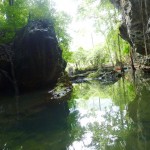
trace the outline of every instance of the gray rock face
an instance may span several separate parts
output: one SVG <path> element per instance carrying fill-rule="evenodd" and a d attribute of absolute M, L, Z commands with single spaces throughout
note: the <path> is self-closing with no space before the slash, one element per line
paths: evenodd
<path fill-rule="evenodd" d="M 30 89 L 35 89 L 40 87 L 44 87 L 48 85 L 51 86 L 50 84 L 56 83 L 58 78 L 60 77 L 66 66 L 66 62 L 63 60 L 62 56 L 62 52 L 58 44 L 58 43 L 53 25 L 50 21 L 44 20 L 36 20 L 30 22 L 22 29 L 17 33 L 12 45 L 8 45 L 6 44 L 0 45 L 0 91 L 3 90 L 7 89 L 11 87 L 14 89 L 15 85 L 15 82 L 17 82 L 18 88 L 23 90 Z"/>
<path fill-rule="evenodd" d="M 148 54 L 150 54 L 150 41 L 149 37 L 150 33 L 150 0 L 109 0 L 116 6 L 120 5 L 119 6 L 118 8 L 121 9 L 123 16 L 123 24 L 121 25 L 121 29 L 123 29 L 124 28 L 125 30 L 121 30 L 120 29 L 121 35 L 125 40 L 126 40 L 135 48 L 136 52 L 137 52 L 143 55 Z M 126 33 L 125 35 L 125 31 L 126 30 L 127 32 Z"/>
<path fill-rule="evenodd" d="M 15 62 L 14 61 L 16 76 L 18 82 L 18 86 L 28 88 L 33 88 L 37 87 L 44 86 L 53 82 L 56 82 L 65 68 L 66 64 L 64 60 L 62 58 L 62 52 L 58 45 L 58 44 L 54 28 L 51 22 L 46 20 L 36 20 L 38 21 L 34 21 L 30 22 L 18 33 L 14 43 L 15 57 L 14 56 Z"/>

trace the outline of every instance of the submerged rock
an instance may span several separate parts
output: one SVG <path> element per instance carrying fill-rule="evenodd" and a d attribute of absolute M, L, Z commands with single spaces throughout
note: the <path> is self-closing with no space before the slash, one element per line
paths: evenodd
<path fill-rule="evenodd" d="M 72 86 L 68 87 L 61 87 L 61 89 L 58 89 L 56 88 L 48 92 L 48 96 L 47 99 L 48 97 L 48 102 L 51 104 L 56 103 L 54 104 L 58 103 L 62 103 L 68 101 L 71 96 L 72 90 Z"/>
<path fill-rule="evenodd" d="M 58 83 L 56 84 L 55 88 L 49 91 L 48 94 L 47 99 L 48 103 L 52 104 L 56 104 L 65 102 L 69 100 L 70 99 L 73 87 L 71 82 L 70 81 L 68 74 L 65 71 L 64 73 L 61 77 L 61 78 L 58 79 Z"/>
<path fill-rule="evenodd" d="M 123 76 L 123 72 L 118 72 L 114 70 L 110 70 L 112 71 L 107 71 L 99 73 L 98 74 L 96 73 L 97 74 L 96 77 L 88 77 L 80 76 L 80 74 L 76 77 L 78 78 L 70 78 L 72 83 L 86 83 L 84 82 L 89 83 L 93 81 L 93 80 L 97 80 L 104 84 L 112 84 L 116 82 Z"/>

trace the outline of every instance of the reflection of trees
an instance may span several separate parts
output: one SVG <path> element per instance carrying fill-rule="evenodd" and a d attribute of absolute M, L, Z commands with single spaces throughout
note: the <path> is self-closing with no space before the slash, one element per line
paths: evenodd
<path fill-rule="evenodd" d="M 68 118 L 68 122 L 70 133 L 70 141 L 69 139 L 70 142 L 68 143 L 71 143 L 75 141 L 81 141 L 83 136 L 85 132 L 85 128 L 83 127 L 81 127 L 81 125 L 79 121 L 80 115 L 78 111 L 73 111 L 75 112 L 72 112 Z"/>
<path fill-rule="evenodd" d="M 105 110 L 105 115 L 103 116 L 105 120 L 105 122 L 100 123 L 98 122 L 90 123 L 86 129 L 82 130 L 82 128 L 80 128 L 80 125 L 78 126 L 81 131 L 78 133 L 79 137 L 82 137 L 81 134 L 87 132 L 91 132 L 92 134 L 92 141 L 90 146 L 93 146 L 97 148 L 95 149 L 110 150 L 108 149 L 114 150 L 131 149 L 131 145 L 129 143 L 131 137 L 135 135 L 133 125 L 127 117 L 126 112 L 127 104 L 132 101 L 133 101 L 136 95 L 135 87 L 133 83 L 134 82 L 131 82 L 128 76 L 124 78 L 121 78 L 119 81 L 112 85 L 104 85 L 98 82 L 97 81 L 84 84 L 79 84 L 75 85 L 74 91 L 74 95 L 73 99 L 78 99 L 79 97 L 81 101 L 86 101 L 91 97 L 95 97 L 93 96 L 99 97 L 99 110 L 102 111 L 101 106 L 101 98 L 107 98 L 112 99 L 113 103 L 114 103 L 110 108 Z M 116 111 L 115 112 L 113 108 L 117 106 L 118 106 Z M 90 115 L 94 115 L 96 114 L 92 112 Z M 73 105 L 76 106 L 76 104 Z"/>
<path fill-rule="evenodd" d="M 121 108 L 121 110 L 125 109 L 126 106 L 128 102 L 132 101 L 134 99 L 136 92 L 135 94 L 135 90 L 133 84 L 133 83 L 128 80 L 126 80 L 123 78 L 121 78 L 109 91 L 110 94 L 114 103 Z"/>
<path fill-rule="evenodd" d="M 95 149 L 106 150 L 110 150 L 108 149 L 115 150 L 120 150 L 125 149 L 126 145 L 126 140 L 128 136 L 132 131 L 132 130 L 131 126 L 127 123 L 125 117 L 125 113 L 123 114 L 120 113 L 119 110 L 117 110 L 115 111 L 114 107 L 116 106 L 111 106 L 110 108 L 105 110 L 105 115 L 102 116 L 105 118 L 105 121 L 100 124 L 101 123 L 96 122 L 92 124 L 89 124 L 88 129 L 89 130 L 93 133 L 93 135 L 92 140 L 93 138 L 92 144 L 97 148 Z"/>
<path fill-rule="evenodd" d="M 45 148 L 56 149 L 64 149 L 68 146 L 73 145 L 74 141 L 81 142 L 83 143 L 84 147 L 93 146 L 97 147 L 97 149 L 102 148 L 107 150 L 111 148 L 117 150 L 117 148 L 124 144 L 127 140 L 131 132 L 131 128 L 130 124 L 125 117 L 126 112 L 124 111 L 127 103 L 132 100 L 135 96 L 134 89 L 131 83 L 122 79 L 118 82 L 113 85 L 104 85 L 96 81 L 80 84 L 74 85 L 74 90 L 72 94 L 72 98 L 69 102 L 70 112 L 69 116 L 69 109 L 67 103 L 64 103 L 51 106 L 51 105 L 47 106 L 47 100 L 44 99 L 45 95 L 41 94 L 32 94 L 28 97 L 29 96 L 22 97 L 19 106 L 20 113 L 19 116 L 19 120 L 12 119 L 13 117 L 11 113 L 13 112 L 14 118 L 16 109 L 11 109 L 16 105 L 6 103 L 5 110 L 6 113 L 0 115 L 2 121 L 3 120 L 2 116 L 9 115 L 8 119 L 6 118 L 0 130 L 0 139 L 1 137 L 0 145 L 7 143 L 6 148 L 16 149 L 21 147 L 22 145 L 24 149 L 30 149 L 30 147 L 34 147 L 34 149 L 41 149 Z M 104 100 L 103 98 L 107 98 L 112 99 L 113 103 L 110 108 L 106 109 L 103 117 L 105 121 L 101 123 L 101 124 L 97 122 L 89 124 L 87 128 L 81 125 L 80 120 L 82 117 L 87 119 L 91 117 L 96 118 L 94 115 L 97 115 L 97 109 L 101 112 L 105 110 L 102 104 Z M 81 100 L 82 101 L 80 104 L 83 108 L 87 109 L 87 102 L 90 98 L 91 96 L 93 101 L 92 106 L 96 104 L 96 108 L 90 107 L 90 111 L 86 114 L 82 115 L 77 109 L 77 103 Z M 90 145 L 85 142 L 85 138 L 87 133 L 91 133 L 92 141 Z M 97 102 L 94 101 L 93 97 L 97 97 Z M 115 105 L 117 105 L 117 111 L 114 110 Z M 75 101 L 78 99 L 79 101 Z"/>
<path fill-rule="evenodd" d="M 73 98 L 78 98 L 85 99 L 85 100 L 90 98 L 96 96 L 100 98 L 111 98 L 113 102 L 123 110 L 127 104 L 129 102 L 133 100 L 135 96 L 135 91 L 133 83 L 128 80 L 126 80 L 123 78 L 121 78 L 118 82 L 112 85 L 107 85 L 107 86 L 100 83 L 101 82 L 93 81 L 85 84 L 78 84 L 74 86 Z"/>
<path fill-rule="evenodd" d="M 97 121 L 88 124 L 87 128 L 81 127 L 77 120 L 76 120 L 74 125 L 72 129 L 74 128 L 73 133 L 78 133 L 73 135 L 79 140 L 82 141 L 83 135 L 87 132 L 92 133 L 92 140 L 91 144 L 84 147 L 93 147 L 93 145 L 96 149 L 107 150 L 124 150 L 122 149 L 129 150 L 149 150 L 150 144 L 149 140 L 150 138 L 150 111 L 149 106 L 150 106 L 149 102 L 150 96 L 149 91 L 150 83 L 147 79 L 135 78 L 133 81 L 129 76 L 125 76 L 125 78 L 121 78 L 118 82 L 113 85 L 103 85 L 100 83 L 95 81 L 95 82 L 80 84 L 76 85 L 74 89 L 74 99 L 80 99 L 85 107 L 86 102 L 89 98 L 94 96 L 99 97 L 97 105 L 99 106 L 99 110 L 103 112 L 103 108 L 101 105 L 101 98 L 107 98 L 112 99 L 113 103 L 110 108 L 106 108 L 105 113 L 103 117 L 105 121 L 101 122 Z M 96 112 L 91 110 L 91 112 L 87 114 L 96 118 Z M 73 104 L 76 109 L 76 104 L 72 102 L 72 106 Z M 130 121 L 132 120 L 127 117 L 131 117 L 134 122 Z M 115 106 L 118 109 L 114 109 Z M 77 113 L 76 116 L 78 119 Z"/>

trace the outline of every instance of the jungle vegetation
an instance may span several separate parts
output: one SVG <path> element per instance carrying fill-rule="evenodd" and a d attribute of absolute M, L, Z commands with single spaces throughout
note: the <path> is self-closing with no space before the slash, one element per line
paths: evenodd
<path fill-rule="evenodd" d="M 8 43 L 11 42 L 18 30 L 24 27 L 30 20 L 41 19 L 49 19 L 53 22 L 58 41 L 61 48 L 63 52 L 63 56 L 65 60 L 80 69 L 90 67 L 94 67 L 98 68 L 103 66 L 105 64 L 109 64 L 113 65 L 119 62 L 125 62 L 126 58 L 129 57 L 129 52 L 130 48 L 129 44 L 122 39 L 119 34 L 119 26 L 121 23 L 121 16 L 119 11 L 107 0 L 103 0 L 99 1 L 95 0 L 86 0 L 82 1 L 78 7 L 78 12 L 77 16 L 79 20 L 85 19 L 87 18 L 93 20 L 93 26 L 95 33 L 103 35 L 105 38 L 104 44 L 100 45 L 94 45 L 92 49 L 85 49 L 80 47 L 74 51 L 71 50 L 70 47 L 71 38 L 67 30 L 72 18 L 66 13 L 55 9 L 55 1 L 53 0 L 2 0 L 0 3 L 0 44 Z"/>
<path fill-rule="evenodd" d="M 93 66 L 97 68 L 101 67 L 106 64 L 112 65 L 113 66 L 118 63 L 120 62 L 125 63 L 127 58 L 129 57 L 130 48 L 129 44 L 120 37 L 119 28 L 121 24 L 121 12 L 111 4 L 109 0 L 103 0 L 99 1 L 95 0 L 84 0 L 86 1 L 82 1 L 81 5 L 78 8 L 78 18 L 81 19 L 85 19 L 87 18 L 92 20 L 93 22 L 93 27 L 95 30 L 95 34 L 99 34 L 104 36 L 105 40 L 104 44 L 100 45 L 94 45 L 92 49 L 88 51 L 84 49 L 81 46 L 73 55 L 73 62 L 75 62 L 79 69 L 80 68 L 84 68 L 88 66 Z"/>

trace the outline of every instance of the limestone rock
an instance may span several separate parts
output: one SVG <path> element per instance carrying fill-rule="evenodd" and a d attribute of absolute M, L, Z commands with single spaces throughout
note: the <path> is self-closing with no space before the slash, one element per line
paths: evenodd
<path fill-rule="evenodd" d="M 62 52 L 59 46 L 58 47 L 58 43 L 53 25 L 50 21 L 44 20 L 39 20 L 35 21 L 30 22 L 18 33 L 16 38 L 14 42 L 15 56 L 15 63 L 14 61 L 15 67 L 16 76 L 18 83 L 19 87 L 32 88 L 44 86 L 53 82 L 56 82 L 65 68 L 66 67 L 66 63 L 62 58 Z"/>
<path fill-rule="evenodd" d="M 120 30 L 122 37 L 130 43 L 132 47 L 134 47 L 136 51 L 137 52 L 143 55 L 150 54 L 150 41 L 149 37 L 150 33 L 150 1 L 148 0 L 109 0 L 116 6 L 121 10 L 123 17 L 123 23 L 120 28 L 122 30 Z M 124 33 L 127 31 L 127 34 Z"/>

